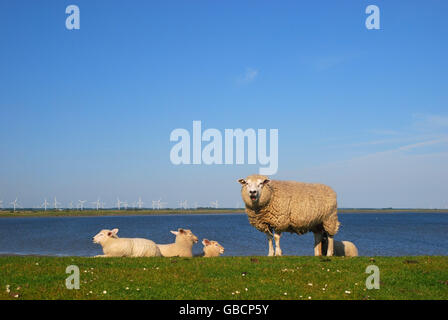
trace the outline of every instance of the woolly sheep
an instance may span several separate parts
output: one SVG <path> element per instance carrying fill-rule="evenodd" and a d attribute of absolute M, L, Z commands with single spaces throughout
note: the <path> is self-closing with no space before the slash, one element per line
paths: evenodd
<path fill-rule="evenodd" d="M 205 239 L 203 239 L 202 243 L 204 246 L 203 250 L 204 254 L 204 257 L 217 257 L 224 253 L 224 247 L 221 245 L 216 241 Z"/>
<path fill-rule="evenodd" d="M 334 250 L 333 237 L 337 232 L 340 224 L 337 215 L 337 206 L 336 193 L 329 187 L 325 185 L 288 181 L 271 180 L 267 177 L 262 175 L 252 175 L 238 180 L 242 186 L 241 192 L 250 224 L 268 236 L 269 256 L 274 256 L 274 251 L 272 239 L 275 238 L 275 255 L 282 255 L 280 244 L 281 232 L 287 232 L 296 233 L 300 235 L 312 231 L 315 239 L 314 250 L 316 256 L 322 254 L 322 236 L 324 231 L 329 234 L 327 256 L 332 256 Z"/>
<path fill-rule="evenodd" d="M 342 256 L 353 257 L 358 256 L 358 252 L 357 248 L 352 242 L 348 241 L 336 241 L 335 239 L 334 244 L 334 255 L 337 256 Z M 325 233 L 322 240 L 322 255 L 326 254 L 327 250 L 328 242 L 329 241 Z"/>
<path fill-rule="evenodd" d="M 112 230 L 103 229 L 98 234 L 93 237 L 93 242 L 101 245 L 103 249 L 104 255 L 100 255 L 95 257 L 148 257 L 161 256 L 161 252 L 155 243 L 150 240 L 139 238 L 121 238 L 117 237 L 118 229 L 116 228 Z"/>
<path fill-rule="evenodd" d="M 193 257 L 192 250 L 193 244 L 198 242 L 198 238 L 188 229 L 179 228 L 178 231 L 171 231 L 176 237 L 175 242 L 170 244 L 157 244 L 163 257 L 172 257 L 176 256 L 183 257 Z"/>

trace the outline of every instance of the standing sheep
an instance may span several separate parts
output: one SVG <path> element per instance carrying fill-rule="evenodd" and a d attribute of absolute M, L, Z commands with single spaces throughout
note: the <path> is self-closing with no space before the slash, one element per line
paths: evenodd
<path fill-rule="evenodd" d="M 336 194 L 330 187 L 320 184 L 300 183 L 302 182 L 271 180 L 262 175 L 252 175 L 238 180 L 242 186 L 241 192 L 250 224 L 268 236 L 269 256 L 274 256 L 273 237 L 275 241 L 275 255 L 282 255 L 280 244 L 281 232 L 287 232 L 296 233 L 300 235 L 312 231 L 315 239 L 314 252 L 316 256 L 322 255 L 322 240 L 323 232 L 328 232 L 328 245 L 327 256 L 332 256 L 334 248 L 333 237 L 337 232 L 340 224 L 337 215 L 337 205 Z"/>
<path fill-rule="evenodd" d="M 100 255 L 95 257 L 148 257 L 161 256 L 160 250 L 154 242 L 150 240 L 139 238 L 119 238 L 117 235 L 118 229 L 109 230 L 105 229 L 99 232 L 98 234 L 93 237 L 93 242 L 101 245 L 103 248 L 104 255 Z"/>

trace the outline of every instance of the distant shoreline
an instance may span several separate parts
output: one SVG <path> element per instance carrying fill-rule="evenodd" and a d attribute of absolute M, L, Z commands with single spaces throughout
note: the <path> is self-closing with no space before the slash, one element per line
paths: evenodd
<path fill-rule="evenodd" d="M 220 209 L 209 208 L 205 209 L 187 209 L 183 210 L 179 209 L 167 209 L 153 210 L 149 209 L 135 210 L 94 210 L 90 209 L 86 210 L 49 210 L 45 211 L 41 210 L 32 210 L 16 211 L 15 213 L 11 210 L 0 210 L 0 218 L 9 217 L 67 217 L 100 216 L 130 216 L 163 215 L 175 214 L 179 215 L 206 214 L 238 214 L 245 213 L 244 209 Z M 392 213 L 448 213 L 448 209 L 393 209 L 389 208 L 381 209 L 370 209 L 364 208 L 360 209 L 352 208 L 338 208 L 338 213 L 358 214 L 381 213 L 385 214 Z"/>

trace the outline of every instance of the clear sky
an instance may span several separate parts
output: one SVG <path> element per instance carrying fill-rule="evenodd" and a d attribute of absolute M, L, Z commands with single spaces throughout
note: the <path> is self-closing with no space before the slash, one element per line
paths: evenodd
<path fill-rule="evenodd" d="M 258 171 L 259 165 L 172 165 L 169 155 L 174 144 L 169 139 L 172 130 L 183 127 L 191 132 L 193 120 L 201 120 L 203 128 L 279 129 L 279 172 L 270 178 L 326 183 L 336 190 L 340 207 L 448 207 L 448 30 L 446 1 L 180 1 L 33 1 L 8 0 L 0 2 L 0 197 L 5 208 L 16 196 L 23 207 L 37 206 L 56 197 L 65 206 L 80 199 L 94 201 L 99 197 L 111 207 L 118 197 L 131 203 L 141 196 L 146 206 L 151 206 L 151 200 L 161 199 L 176 208 L 178 200 L 188 200 L 188 204 L 206 205 L 217 199 L 220 206 L 234 207 L 240 200 L 238 179 Z M 365 9 L 372 3 L 380 8 L 380 30 L 367 30 Z M 65 8 L 71 4 L 79 5 L 80 30 L 67 30 Z"/>

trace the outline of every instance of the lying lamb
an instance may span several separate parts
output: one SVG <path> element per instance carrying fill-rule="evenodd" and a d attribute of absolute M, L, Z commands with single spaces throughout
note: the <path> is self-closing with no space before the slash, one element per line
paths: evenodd
<path fill-rule="evenodd" d="M 335 239 L 334 244 L 334 255 L 337 256 L 342 256 L 353 257 L 358 256 L 358 252 L 357 248 L 352 242 L 348 241 L 336 241 Z M 324 234 L 322 241 L 322 254 L 325 255 L 327 251 L 328 243 L 328 238 L 326 234 Z"/>
<path fill-rule="evenodd" d="M 103 248 L 104 255 L 99 255 L 95 257 L 148 257 L 161 256 L 161 252 L 157 246 L 153 241 L 141 238 L 119 238 L 117 235 L 118 229 L 109 230 L 105 229 L 99 232 L 98 234 L 93 237 L 93 242 L 101 245 Z"/>
<path fill-rule="evenodd" d="M 179 228 L 178 231 L 172 231 L 170 232 L 176 235 L 175 243 L 167 244 L 157 244 L 163 257 L 172 257 L 176 256 L 183 257 L 193 257 L 192 250 L 193 244 L 198 242 L 198 238 L 188 229 Z"/>
<path fill-rule="evenodd" d="M 204 257 L 217 257 L 224 253 L 224 247 L 221 245 L 216 241 L 205 239 L 203 239 L 202 243 L 204 246 L 203 250 L 204 254 Z"/>
<path fill-rule="evenodd" d="M 238 180 L 242 186 L 241 192 L 250 224 L 268 236 L 269 256 L 274 256 L 274 251 L 272 239 L 275 238 L 275 255 L 281 255 L 280 242 L 281 232 L 289 232 L 301 234 L 313 231 L 315 240 L 315 255 L 321 255 L 321 244 L 323 232 L 329 233 L 327 255 L 332 257 L 334 248 L 333 239 L 339 228 L 339 223 L 337 215 L 337 206 L 336 193 L 327 185 L 285 181 L 271 180 L 262 175 L 252 175 L 244 179 Z"/>

